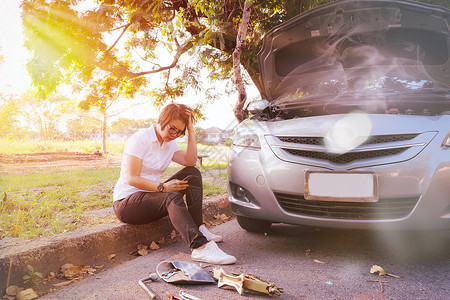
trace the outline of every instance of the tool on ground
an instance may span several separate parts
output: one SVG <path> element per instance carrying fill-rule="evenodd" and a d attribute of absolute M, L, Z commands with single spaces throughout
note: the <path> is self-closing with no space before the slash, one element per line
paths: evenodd
<path fill-rule="evenodd" d="M 180 290 L 179 294 L 182 299 L 185 300 L 201 300 L 200 298 L 190 295 L 186 293 L 182 290 Z"/>
<path fill-rule="evenodd" d="M 215 268 L 213 271 L 213 275 L 215 279 L 219 280 L 219 287 L 225 285 L 229 285 L 235 288 L 242 295 L 242 290 L 240 286 L 242 278 L 242 287 L 249 290 L 258 292 L 270 295 L 279 295 L 284 292 L 282 288 L 278 288 L 272 283 L 262 280 L 258 277 L 254 275 L 246 274 L 242 274 L 231 272 L 227 273 L 221 268 Z"/>
<path fill-rule="evenodd" d="M 149 281 L 154 281 L 158 279 L 158 275 L 156 273 L 152 273 L 147 277 L 143 278 L 139 280 L 139 284 L 142 289 L 144 289 L 150 297 L 151 299 L 155 299 L 156 297 L 156 295 L 143 283 L 146 281 L 151 280 Z"/>
<path fill-rule="evenodd" d="M 186 261 L 162 261 L 157 265 L 156 270 L 157 274 L 165 281 L 169 283 L 179 283 L 194 284 L 211 283 L 215 283 L 215 281 L 208 272 L 195 263 Z"/>
<path fill-rule="evenodd" d="M 179 296 L 171 294 L 172 293 L 167 292 L 167 297 L 168 295 L 169 300 L 185 300 Z"/>
<path fill-rule="evenodd" d="M 244 282 L 244 274 L 237 275 L 227 274 L 222 268 L 219 270 L 218 279 L 218 286 L 219 288 L 225 285 L 227 285 L 235 288 L 241 296 L 243 294 Z"/>

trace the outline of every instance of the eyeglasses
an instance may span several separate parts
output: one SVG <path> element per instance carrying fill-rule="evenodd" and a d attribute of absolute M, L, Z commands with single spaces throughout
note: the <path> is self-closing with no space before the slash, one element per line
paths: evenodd
<path fill-rule="evenodd" d="M 169 125 L 171 124 L 167 124 L 168 128 L 169 128 L 169 132 L 174 135 L 180 136 L 184 134 L 184 130 L 179 130 L 174 126 Z"/>

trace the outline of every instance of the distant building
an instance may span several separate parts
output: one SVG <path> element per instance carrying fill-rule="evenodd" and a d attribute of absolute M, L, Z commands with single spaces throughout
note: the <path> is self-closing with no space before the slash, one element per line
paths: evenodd
<path fill-rule="evenodd" d="M 206 137 L 203 142 L 210 143 L 222 143 L 226 140 L 232 138 L 232 130 L 223 130 L 217 127 L 209 127 L 211 128 L 205 129 Z"/>

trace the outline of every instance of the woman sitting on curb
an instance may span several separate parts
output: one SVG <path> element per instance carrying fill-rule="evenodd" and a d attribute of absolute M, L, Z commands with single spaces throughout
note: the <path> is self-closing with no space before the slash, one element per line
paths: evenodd
<path fill-rule="evenodd" d="M 173 103 L 166 106 L 160 113 L 158 123 L 134 134 L 127 143 L 124 151 L 120 175 L 114 190 L 113 207 L 116 215 L 120 221 L 132 224 L 147 224 L 168 215 L 174 227 L 182 236 L 192 250 L 192 260 L 214 264 L 231 264 L 236 262 L 236 258 L 223 252 L 215 243 L 222 241 L 222 237 L 209 232 L 203 224 L 202 207 L 203 195 L 202 178 L 200 172 L 195 166 L 197 159 L 197 148 L 194 130 L 192 122 L 194 118 L 193 111 L 189 106 Z M 160 177 L 167 168 L 171 160 L 186 167 L 175 174 L 165 182 L 160 182 Z M 180 151 L 174 139 L 185 134 L 188 131 L 187 151 Z M 186 203 L 182 197 L 186 196 Z"/>

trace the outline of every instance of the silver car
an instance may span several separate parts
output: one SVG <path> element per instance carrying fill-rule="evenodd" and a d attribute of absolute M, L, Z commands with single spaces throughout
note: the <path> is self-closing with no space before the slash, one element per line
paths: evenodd
<path fill-rule="evenodd" d="M 439 6 L 433 6 L 411 1 L 352 1 L 344 0 L 331 3 L 306 12 L 274 28 L 266 34 L 258 57 L 263 85 L 263 100 L 252 101 L 247 107 L 252 116 L 236 127 L 228 164 L 229 193 L 231 206 L 241 227 L 252 232 L 266 232 L 273 222 L 323 227 L 366 229 L 406 229 L 411 230 L 450 229 L 450 10 Z"/>

